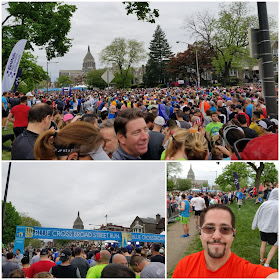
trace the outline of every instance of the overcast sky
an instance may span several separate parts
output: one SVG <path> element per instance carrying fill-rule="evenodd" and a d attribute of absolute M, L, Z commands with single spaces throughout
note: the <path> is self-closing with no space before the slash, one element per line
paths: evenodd
<path fill-rule="evenodd" d="M 91 229 L 107 222 L 104 215 L 108 214 L 108 222 L 128 227 L 137 216 L 144 218 L 150 217 L 155 218 L 158 213 L 164 218 L 165 212 L 165 164 L 161 162 L 125 162 L 112 163 L 92 162 L 73 162 L 69 163 L 55 162 L 35 162 L 12 162 L 7 202 L 11 201 L 18 212 L 24 212 L 41 223 L 42 227 L 72 228 L 79 210 L 85 229 Z M 2 162 L 2 198 L 3 200 L 7 176 L 8 162 Z"/>
<path fill-rule="evenodd" d="M 195 175 L 195 179 L 198 180 L 208 180 L 209 185 L 211 186 L 213 185 L 217 174 L 217 178 L 223 171 L 223 169 L 231 162 L 225 161 L 218 161 L 217 163 L 213 161 L 195 161 L 189 162 L 191 161 L 187 161 L 183 162 L 180 162 L 182 166 L 183 171 L 179 174 L 178 173 L 177 177 L 182 178 L 187 178 L 188 173 L 191 165 Z M 260 162 L 254 162 L 256 166 L 259 166 Z M 276 168 L 278 171 L 278 166 L 276 161 L 275 166 L 276 164 Z"/>
<path fill-rule="evenodd" d="M 183 41 L 188 43 L 192 43 L 196 40 L 189 35 L 182 27 L 184 23 L 184 19 L 201 10 L 210 10 L 215 16 L 221 2 L 192 2 L 188 1 L 178 2 L 164 2 L 152 1 L 151 6 L 152 9 L 157 8 L 160 15 L 155 24 L 138 21 L 136 15 L 126 15 L 125 6 L 120 1 L 110 2 L 88 2 L 77 2 L 63 1 L 76 5 L 78 9 L 74 14 L 71 20 L 71 29 L 68 37 L 73 38 L 72 47 L 68 53 L 63 57 L 53 59 L 52 62 L 59 62 L 59 64 L 49 64 L 49 74 L 54 82 L 57 77 L 60 70 L 81 70 L 83 61 L 89 45 L 92 54 L 95 59 L 97 69 L 105 66 L 100 64 L 99 57 L 100 52 L 113 41 L 116 37 L 124 37 L 127 39 L 135 39 L 144 43 L 145 49 L 148 54 L 150 42 L 153 38 L 153 35 L 157 25 L 160 25 L 164 32 L 173 53 L 182 52 L 187 49 L 187 45 L 182 43 L 176 44 L 176 41 Z M 276 1 L 267 3 L 268 14 L 273 16 L 278 21 L 278 2 Z M 36 50 L 34 54 L 38 57 L 38 64 L 43 66 L 46 71 L 46 58 L 45 51 Z M 255 1 L 250 3 L 251 13 L 257 15 L 257 5 Z M 3 18 L 7 14 L 2 7 L 2 12 Z"/>

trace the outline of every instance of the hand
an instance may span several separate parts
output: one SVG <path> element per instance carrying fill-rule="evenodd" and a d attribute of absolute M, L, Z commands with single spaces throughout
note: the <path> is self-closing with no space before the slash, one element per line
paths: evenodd
<path fill-rule="evenodd" d="M 216 145 L 216 149 L 217 148 L 224 154 L 228 156 L 230 156 L 230 152 L 224 147 L 219 145 Z"/>

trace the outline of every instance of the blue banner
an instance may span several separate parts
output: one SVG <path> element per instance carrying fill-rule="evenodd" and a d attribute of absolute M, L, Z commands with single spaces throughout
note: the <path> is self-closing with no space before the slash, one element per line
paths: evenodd
<path fill-rule="evenodd" d="M 55 228 L 28 227 L 24 226 L 17 226 L 15 242 L 24 240 L 26 238 L 49 239 L 57 239 L 80 240 L 98 240 L 102 241 L 109 240 L 114 240 L 126 244 L 127 241 L 152 242 L 165 243 L 165 235 L 153 234 L 147 234 L 124 232 L 93 230 L 67 229 Z"/>

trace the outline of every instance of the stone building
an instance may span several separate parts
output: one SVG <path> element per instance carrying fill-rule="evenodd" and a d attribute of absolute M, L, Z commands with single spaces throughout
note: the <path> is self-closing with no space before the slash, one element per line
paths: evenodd
<path fill-rule="evenodd" d="M 130 231 L 133 232 L 142 233 L 146 233 L 159 234 L 165 230 L 165 218 L 161 218 L 161 217 L 158 213 L 156 216 L 156 219 L 148 217 L 146 218 L 141 218 L 138 216 L 136 217 L 130 226 Z"/>
<path fill-rule="evenodd" d="M 196 180 L 195 177 L 194 171 L 192 169 L 192 165 L 190 165 L 190 168 L 188 172 L 187 179 L 189 179 L 193 182 L 192 183 L 193 188 L 200 188 L 204 185 L 202 184 L 207 184 L 208 186 L 208 180 Z"/>
<path fill-rule="evenodd" d="M 84 229 L 84 226 L 82 221 L 79 215 L 79 211 L 78 210 L 78 215 L 75 221 L 74 220 L 73 229 Z"/>
<path fill-rule="evenodd" d="M 82 70 L 60 70 L 59 73 L 59 77 L 64 76 L 66 76 L 70 78 L 76 84 L 83 84 L 85 83 L 86 73 L 90 72 L 88 71 L 96 70 L 96 67 L 95 60 L 90 51 L 90 46 L 88 46 L 88 51 L 83 60 L 82 66 Z"/>
<path fill-rule="evenodd" d="M 115 231 L 124 231 L 129 232 L 130 230 L 130 228 L 117 225 L 111 223 L 107 223 L 107 225 L 103 225 L 103 224 L 101 225 L 100 230 Z"/>

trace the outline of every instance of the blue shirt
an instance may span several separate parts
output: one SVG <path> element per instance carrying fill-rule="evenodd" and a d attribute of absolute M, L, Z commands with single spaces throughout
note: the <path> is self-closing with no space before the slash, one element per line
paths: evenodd
<path fill-rule="evenodd" d="M 4 103 L 4 106 L 7 111 L 7 100 L 3 95 L 2 97 L 2 103 Z"/>
<path fill-rule="evenodd" d="M 189 211 L 190 205 L 188 201 L 189 200 L 185 200 L 183 201 L 185 204 L 185 210 L 183 211 L 181 211 L 181 216 L 184 217 L 189 217 Z"/>

